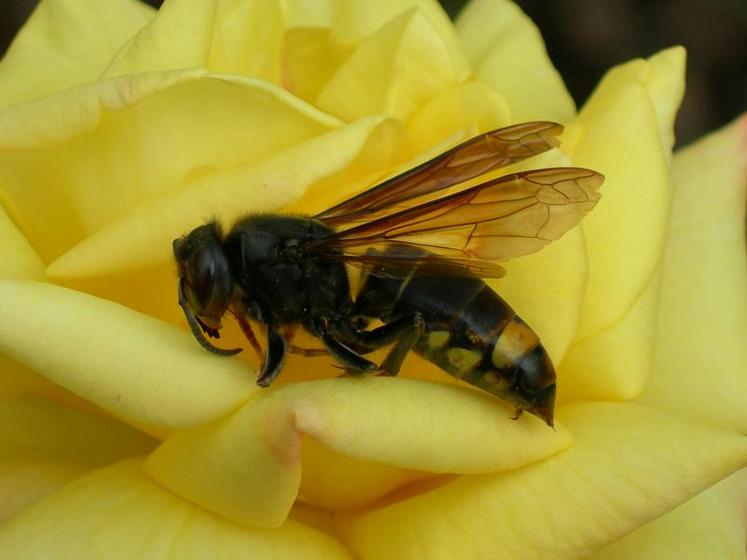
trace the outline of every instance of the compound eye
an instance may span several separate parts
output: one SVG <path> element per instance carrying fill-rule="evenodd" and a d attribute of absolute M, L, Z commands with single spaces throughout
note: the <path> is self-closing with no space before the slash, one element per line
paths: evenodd
<path fill-rule="evenodd" d="M 196 253 L 189 261 L 188 266 L 188 286 L 187 293 L 191 305 L 195 312 L 199 314 L 206 306 L 212 294 L 215 280 L 215 260 L 211 250 L 208 248 L 204 248 Z"/>

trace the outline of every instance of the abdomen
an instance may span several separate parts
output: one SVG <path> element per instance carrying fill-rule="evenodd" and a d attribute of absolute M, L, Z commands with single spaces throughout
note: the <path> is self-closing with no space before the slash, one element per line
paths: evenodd
<path fill-rule="evenodd" d="M 555 371 L 538 337 L 502 298 L 481 279 L 474 277 L 438 277 L 419 275 L 415 271 L 407 278 L 401 280 L 369 276 L 358 297 L 360 310 L 370 313 L 383 310 L 378 316 L 385 322 L 418 312 L 423 316 L 427 327 L 413 349 L 419 354 L 453 376 L 511 402 L 521 410 L 525 409 L 540 416 L 551 425 L 555 391 Z"/>

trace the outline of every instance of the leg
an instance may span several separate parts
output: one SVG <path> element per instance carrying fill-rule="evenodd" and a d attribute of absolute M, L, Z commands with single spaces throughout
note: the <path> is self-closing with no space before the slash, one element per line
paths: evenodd
<path fill-rule="evenodd" d="M 286 345 L 285 340 L 277 328 L 277 327 L 267 324 L 267 353 L 258 377 L 257 382 L 259 386 L 266 387 L 270 386 L 281 370 L 284 361 L 286 350 Z"/>
<path fill-rule="evenodd" d="M 297 346 L 293 344 L 288 344 L 288 352 L 292 354 L 300 355 L 306 357 L 320 357 L 327 356 L 331 353 L 327 349 L 315 348 L 305 348 Z"/>
<path fill-rule="evenodd" d="M 369 352 L 396 341 L 395 345 L 382 363 L 379 369 L 386 375 L 392 376 L 397 375 L 406 356 L 423 333 L 425 329 L 425 322 L 420 313 L 414 313 L 413 315 L 402 317 L 373 330 L 365 332 L 359 332 L 349 328 L 344 330 L 343 339 L 362 353 Z"/>
<path fill-rule="evenodd" d="M 339 362 L 344 365 L 347 373 L 356 376 L 374 372 L 377 368 L 376 364 L 366 359 L 328 333 L 323 333 L 321 339 L 325 346 L 331 355 Z"/>
<path fill-rule="evenodd" d="M 326 349 L 312 349 L 300 347 L 292 343 L 292 342 L 298 329 L 298 324 L 294 324 L 284 329 L 283 335 L 285 339 L 289 353 L 300 355 L 307 357 L 317 357 L 330 355 Z"/>
<path fill-rule="evenodd" d="M 240 328 L 254 350 L 258 358 L 260 363 L 264 363 L 264 353 L 252 329 L 251 325 L 247 319 L 243 309 L 234 313 Z"/>
<path fill-rule="evenodd" d="M 257 385 L 264 387 L 269 387 L 282 369 L 287 348 L 286 343 L 277 326 L 267 322 L 266 317 L 269 318 L 269 314 L 264 311 L 256 301 L 248 300 L 243 300 L 241 308 L 234 313 L 243 332 L 261 359 L 261 366 L 257 380 Z M 266 356 L 262 351 L 261 347 L 255 336 L 247 319 L 247 314 L 266 327 L 267 349 Z"/>
<path fill-rule="evenodd" d="M 425 330 L 425 323 L 421 315 L 418 313 L 412 317 L 409 317 L 409 323 L 405 331 L 391 350 L 382 363 L 380 368 L 384 375 L 395 376 L 398 374 L 402 364 L 407 355 L 412 349 Z"/>

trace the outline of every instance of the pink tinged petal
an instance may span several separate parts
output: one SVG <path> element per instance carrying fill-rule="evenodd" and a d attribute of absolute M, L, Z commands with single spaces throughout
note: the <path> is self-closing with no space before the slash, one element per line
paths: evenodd
<path fill-rule="evenodd" d="M 677 508 L 590 556 L 587 560 L 627 560 L 633 558 L 670 558 L 680 560 L 707 560 L 744 559 L 747 555 L 745 544 L 747 540 L 747 492 L 747 470 L 742 470 L 701 493 Z"/>
<path fill-rule="evenodd" d="M 11 216 L 47 263 L 84 238 L 138 206 L 220 171 L 227 171 L 252 164 L 333 129 L 340 123 L 281 89 L 253 79 L 214 74 L 201 70 L 183 70 L 164 73 L 150 73 L 96 82 L 0 111 L 0 179 L 10 204 Z M 203 207 L 201 218 L 212 209 Z"/>
<path fill-rule="evenodd" d="M 650 404 L 679 412 L 693 418 L 744 432 L 747 428 L 747 410 L 744 403 L 747 390 L 747 251 L 745 244 L 745 208 L 747 204 L 747 115 L 732 124 L 677 153 L 674 159 L 674 177 L 675 189 L 670 228 L 663 264 L 663 283 L 657 334 L 656 373 L 640 400 Z"/>
<path fill-rule="evenodd" d="M 267 530 L 242 527 L 180 500 L 139 473 L 139 461 L 133 460 L 96 471 L 75 481 L 43 501 L 28 509 L 0 528 L 0 553 L 6 558 L 76 560 L 83 558 L 181 560 L 216 558 L 223 560 L 254 558 L 269 559 L 301 558 L 335 560 L 350 558 L 349 554 L 341 544 L 326 534 L 294 521 L 288 521 L 279 529 Z"/>
<path fill-rule="evenodd" d="M 512 409 L 487 394 L 439 384 L 402 379 L 368 378 L 324 380 L 294 383 L 268 391 L 222 422 L 172 434 L 146 461 L 145 471 L 173 492 L 212 511 L 245 524 L 272 527 L 282 523 L 296 499 L 302 474 L 301 436 L 305 434 L 332 451 L 356 459 L 400 468 L 439 473 L 480 473 L 511 470 L 538 461 L 570 446 L 570 435 L 562 426 L 550 431 L 542 421 L 526 414 L 520 421 L 511 420 Z M 335 458 L 312 447 L 310 461 L 317 473 L 326 459 L 330 461 L 332 472 L 350 473 L 365 481 L 355 464 L 334 464 Z M 414 480 L 412 472 L 400 476 L 373 468 L 369 473 L 369 480 L 380 477 L 374 485 L 382 491 L 376 499 L 393 489 L 384 478 L 406 482 Z M 350 506 L 354 502 L 333 488 L 327 496 L 317 487 L 310 498 L 318 505 Z"/>
<path fill-rule="evenodd" d="M 43 0 L 37 7 L 18 35 L 0 63 L 0 109 L 97 79 L 111 59 L 124 43 L 152 18 L 154 10 L 139 0 Z"/>
<path fill-rule="evenodd" d="M 280 0 L 264 0 L 258 3 L 239 0 L 193 2 L 189 0 L 171 0 L 165 2 L 152 20 L 118 53 L 104 73 L 104 78 L 144 72 L 200 67 L 219 72 L 251 76 L 275 83 L 280 79 L 280 52 L 284 27 L 283 9 Z"/>
<path fill-rule="evenodd" d="M 540 32 L 532 22 L 514 3 L 507 0 L 472 0 L 457 18 L 456 29 L 461 44 L 478 77 L 484 82 L 494 88 L 508 100 L 512 113 L 512 119 L 517 122 L 540 119 L 564 122 L 572 119 L 575 114 L 575 105 L 562 80 L 549 59 Z"/>
<path fill-rule="evenodd" d="M 455 63 L 449 46 L 421 10 L 412 9 L 391 20 L 369 38 L 363 40 L 320 91 L 315 103 L 318 107 L 347 121 L 351 121 L 367 115 L 383 113 L 405 120 L 426 101 L 440 92 L 454 86 L 462 80 L 460 69 Z"/>
<path fill-rule="evenodd" d="M 0 284 L 0 306 L 5 314 L 0 326 L 0 351 L 58 384 L 115 414 L 146 425 L 176 427 L 199 424 L 224 415 L 249 397 L 256 388 L 251 371 L 240 360 L 223 358 L 206 353 L 187 332 L 112 302 L 64 288 L 38 282 L 2 280 Z"/>
<path fill-rule="evenodd" d="M 171 246 L 172 240 L 204 222 L 207 216 L 215 216 L 225 223 L 230 223 L 248 212 L 272 211 L 297 201 L 311 185 L 331 180 L 350 166 L 367 165 L 358 161 L 389 156 L 389 152 L 370 147 L 381 143 L 394 144 L 393 135 L 386 132 L 394 123 L 383 117 L 372 117 L 339 128 L 277 153 L 259 162 L 217 170 L 205 175 L 199 174 L 188 181 L 179 189 L 144 203 L 103 227 L 64 254 L 50 265 L 47 272 L 50 276 L 65 278 L 81 278 L 119 273 L 148 266 L 160 265 L 173 259 Z M 252 132 L 258 142 L 264 137 Z"/>
<path fill-rule="evenodd" d="M 652 372 L 661 255 L 666 234 L 669 201 L 671 131 L 674 108 L 679 104 L 684 88 L 684 49 L 674 48 L 662 52 L 647 60 L 635 60 L 610 71 L 581 112 L 577 121 L 569 126 L 563 149 L 568 151 L 577 165 L 593 168 L 606 176 L 600 201 L 583 222 L 589 257 L 589 275 L 577 341 L 571 348 L 559 372 L 564 382 L 558 397 L 562 400 L 583 398 L 630 399 L 642 391 Z"/>
<path fill-rule="evenodd" d="M 720 479 L 747 464 L 747 437 L 683 421 L 637 404 L 585 403 L 560 407 L 559 417 L 574 435 L 574 445 L 569 450 L 540 463 L 506 473 L 461 478 L 429 492 L 370 511 L 338 517 L 344 539 L 359 558 L 457 558 L 502 557 L 516 559 L 552 558 L 557 560 L 581 558 L 667 512 Z"/>

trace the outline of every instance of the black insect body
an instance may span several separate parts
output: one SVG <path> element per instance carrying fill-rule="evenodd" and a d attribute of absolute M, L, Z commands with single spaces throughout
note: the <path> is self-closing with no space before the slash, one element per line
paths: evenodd
<path fill-rule="evenodd" d="M 173 243 L 179 274 L 179 301 L 197 340 L 209 351 L 228 356 L 239 351 L 216 348 L 204 335 L 218 339 L 222 316 L 230 310 L 263 361 L 257 384 L 268 387 L 280 371 L 287 351 L 315 356 L 319 351 L 299 349 L 292 344 L 293 333 L 300 326 L 319 339 L 327 352 L 352 375 L 371 374 L 395 375 L 411 349 L 450 374 L 515 404 L 518 413 L 526 410 L 552 425 L 555 393 L 555 371 L 537 336 L 480 277 L 500 277 L 504 270 L 493 261 L 534 252 L 572 228 L 597 201 L 602 175 L 582 168 L 541 169 L 504 176 L 446 196 L 434 196 L 438 191 L 557 146 L 561 125 L 535 121 L 483 134 L 409 171 L 313 217 L 286 215 L 255 215 L 238 221 L 226 235 L 215 222 L 200 226 Z M 361 267 L 360 289 L 353 299 L 345 263 Z M 261 348 L 247 319 L 255 320 L 266 329 L 266 353 Z M 389 344 L 393 345 L 381 365 L 368 360 L 364 355 Z M 368 329 L 371 319 L 381 319 L 382 326 Z"/>
<path fill-rule="evenodd" d="M 422 317 L 425 323 L 411 349 L 453 376 L 513 403 L 519 412 L 525 410 L 539 416 L 552 426 L 555 394 L 555 373 L 552 363 L 535 333 L 520 319 L 509 305 L 480 278 L 468 276 L 436 276 L 418 273 L 417 265 L 406 278 L 388 278 L 384 270 L 374 270 L 367 274 L 353 308 L 353 317 L 376 317 L 387 323 L 418 315 Z"/>

